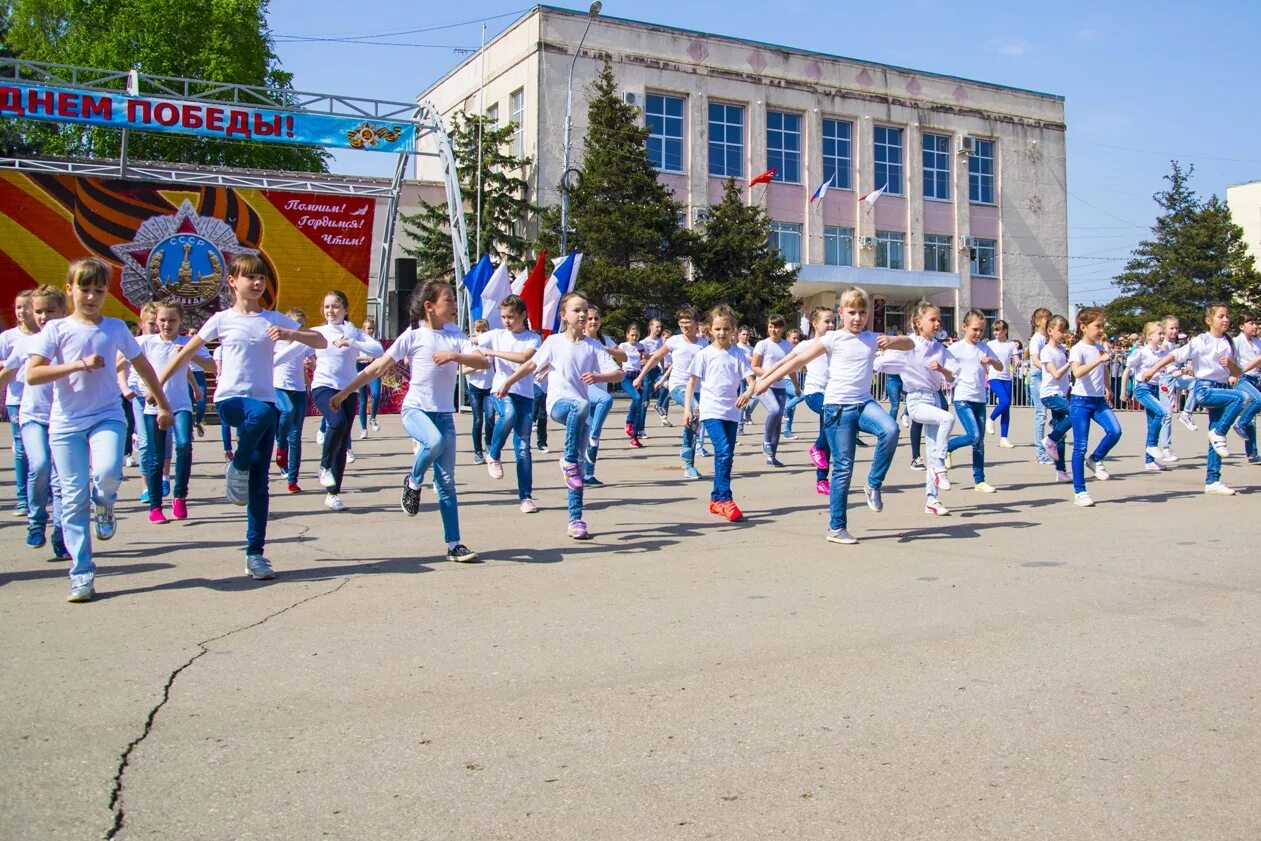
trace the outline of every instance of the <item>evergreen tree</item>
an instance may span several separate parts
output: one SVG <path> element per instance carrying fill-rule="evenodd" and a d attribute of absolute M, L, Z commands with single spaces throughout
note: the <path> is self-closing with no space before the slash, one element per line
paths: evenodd
<path fill-rule="evenodd" d="M 507 151 L 516 125 L 511 123 L 498 128 L 484 117 L 458 115 L 452 120 L 451 137 L 465 209 L 464 216 L 470 250 L 470 262 L 474 262 L 478 253 L 488 254 L 496 260 L 508 259 L 510 270 L 516 271 L 528 261 L 531 243 L 522 236 L 526 218 L 537 210 L 527 199 L 528 183 L 522 176 L 523 169 L 531 164 L 529 159 L 517 158 Z M 454 277 L 448 206 L 444 203 L 423 206 L 417 213 L 401 216 L 404 232 L 417 243 L 406 251 L 418 260 L 418 274 L 422 277 Z M 479 127 L 481 152 L 481 241 L 478 249 L 477 204 Z"/>
<path fill-rule="evenodd" d="M 201 79 L 209 82 L 264 86 L 282 103 L 291 102 L 292 75 L 280 68 L 266 23 L 267 0 L 171 4 L 165 0 L 14 0 L 0 4 L 0 16 L 10 19 L 6 47 L 25 60 L 126 71 L 134 66 L 146 74 Z M 327 171 L 328 153 L 320 149 L 271 143 L 253 143 L 169 134 L 129 132 L 128 152 L 130 159 L 314 172 Z M 45 154 L 117 157 L 121 134 L 117 130 L 19 120 L 21 141 Z"/>
<path fill-rule="evenodd" d="M 689 290 L 692 303 L 703 311 L 719 303 L 726 303 L 736 311 L 742 322 L 761 330 L 769 315 L 776 313 L 787 316 L 791 324 L 796 307 L 791 293 L 798 271 L 787 266 L 781 254 L 770 246 L 770 217 L 762 208 L 745 204 L 740 185 L 730 178 L 725 182 L 723 196 L 719 203 L 711 207 L 711 218 L 693 256 L 694 278 Z"/>
<path fill-rule="evenodd" d="M 1139 332 L 1144 323 L 1171 314 L 1177 315 L 1188 334 L 1202 330 L 1204 306 L 1213 301 L 1226 301 L 1235 309 L 1261 304 L 1261 280 L 1252 257 L 1248 254 L 1242 229 L 1232 221 L 1228 207 L 1215 196 L 1202 203 L 1188 184 L 1195 167 L 1182 168 L 1175 160 L 1170 174 L 1164 177 L 1170 186 L 1153 197 L 1163 211 L 1152 228 L 1152 238 L 1143 240 L 1114 282 L 1123 294 L 1105 306 L 1110 329 L 1119 332 Z"/>
<path fill-rule="evenodd" d="M 694 238 L 679 222 L 683 207 L 659 181 L 657 172 L 648 159 L 646 144 L 648 129 L 640 124 L 637 110 L 622 100 L 608 60 L 588 90 L 588 126 L 582 163 L 570 193 L 571 229 L 568 246 L 584 254 L 577 287 L 602 310 L 607 331 L 619 334 L 631 321 L 640 321 L 650 314 L 672 315 L 675 308 L 687 299 L 683 259 L 689 256 Z M 559 217 L 554 207 L 542 214 L 540 245 L 554 254 L 559 245 Z"/>

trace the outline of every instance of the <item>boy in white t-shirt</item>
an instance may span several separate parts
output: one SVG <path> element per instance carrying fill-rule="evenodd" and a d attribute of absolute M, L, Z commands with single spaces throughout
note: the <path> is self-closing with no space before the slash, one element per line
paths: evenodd
<path fill-rule="evenodd" d="M 676 318 L 681 333 L 669 337 L 644 364 L 645 372 L 664 360 L 668 355 L 672 357 L 667 389 L 671 399 L 682 407 L 684 389 L 690 377 L 689 373 L 691 362 L 695 355 L 707 345 L 708 341 L 697 336 L 698 316 L 694 308 L 686 307 L 678 311 Z M 683 464 L 684 474 L 687 479 L 699 479 L 700 475 L 695 466 L 695 454 L 698 444 L 698 424 L 684 425 L 680 455 Z M 641 387 L 645 374 L 642 370 L 640 374 L 633 382 L 634 387 Z"/>

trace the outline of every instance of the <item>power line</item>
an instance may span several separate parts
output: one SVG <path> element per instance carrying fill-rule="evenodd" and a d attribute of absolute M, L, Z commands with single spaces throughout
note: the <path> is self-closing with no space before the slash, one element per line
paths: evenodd
<path fill-rule="evenodd" d="M 492 16 L 453 23 L 391 32 L 362 35 L 330 36 L 316 36 L 275 34 L 274 38 L 289 41 L 340 42 L 348 43 L 363 42 L 367 39 L 374 39 L 385 38 L 451 29 L 470 25 L 483 23 L 507 17 L 514 17 L 519 16 L 528 10 L 523 9 Z M 434 46 L 428 45 L 395 44 L 410 46 Z"/>
<path fill-rule="evenodd" d="M 1074 138 L 1072 142 L 1093 146 L 1150 155 L 1155 155 L 1171 159 L 1188 160 L 1192 161 L 1197 160 L 1234 163 L 1261 164 L 1261 160 L 1255 159 L 1240 159 L 1194 155 L 1185 155 L 1176 153 L 1160 152 L 1129 147 L 1083 140 Z"/>

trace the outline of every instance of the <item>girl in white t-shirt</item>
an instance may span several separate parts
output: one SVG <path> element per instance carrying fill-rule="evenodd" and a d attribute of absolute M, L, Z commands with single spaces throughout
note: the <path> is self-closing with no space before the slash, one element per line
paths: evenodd
<path fill-rule="evenodd" d="M 225 470 L 225 495 L 232 504 L 246 506 L 246 574 L 259 581 L 275 578 L 271 563 L 264 555 L 269 504 L 268 473 L 274 447 L 275 424 L 274 345 L 281 340 L 297 341 L 319 350 L 327 345 L 324 336 L 301 327 L 289 317 L 261 308 L 260 301 L 267 288 L 266 264 L 255 254 L 239 254 L 230 261 L 227 282 L 233 293 L 234 305 L 211 316 L 163 371 L 162 382 L 184 374 L 185 367 L 207 342 L 219 339 L 220 372 L 213 400 L 221 422 L 237 430 L 237 446 Z"/>
<path fill-rule="evenodd" d="M 592 383 L 589 389 L 591 408 L 589 424 L 589 441 L 584 451 L 583 470 L 584 485 L 599 486 L 603 484 L 595 475 L 595 467 L 598 457 L 601 436 L 604 424 L 613 406 L 613 400 L 604 382 Z M 611 339 L 601 332 L 602 318 L 599 308 L 589 304 L 585 329 L 586 337 L 592 342 L 603 348 L 613 359 L 620 366 L 627 361 L 627 354 Z"/>
<path fill-rule="evenodd" d="M 1046 333 L 1046 338 L 1040 349 L 1037 370 L 1040 375 L 1030 380 L 1039 382 L 1041 404 L 1050 415 L 1052 429 L 1038 444 L 1054 464 L 1057 482 L 1069 482 L 1071 477 L 1066 470 L 1063 440 L 1072 426 L 1068 399 L 1071 364 L 1063 345 L 1070 325 L 1064 316 L 1054 315 L 1043 323 Z"/>
<path fill-rule="evenodd" d="M 663 344 L 645 363 L 645 371 L 671 356 L 667 389 L 672 401 L 683 406 L 684 389 L 690 377 L 688 373 L 693 357 L 709 343 L 697 334 L 698 316 L 694 308 L 686 307 L 678 311 L 676 316 L 680 332 L 667 339 Z M 699 479 L 700 475 L 695 466 L 695 455 L 698 444 L 698 423 L 689 425 L 685 424 L 682 435 L 681 457 L 685 477 L 689 479 Z M 632 384 L 638 387 L 642 385 L 644 375 L 642 371 Z"/>
<path fill-rule="evenodd" d="M 1034 432 L 1033 439 L 1036 458 L 1039 463 L 1047 464 L 1051 463 L 1051 455 L 1043 451 L 1042 443 L 1045 433 L 1047 414 L 1041 400 L 1043 370 L 1040 361 L 1040 354 L 1047 341 L 1047 324 L 1052 315 L 1051 310 L 1039 307 L 1031 315 L 1029 352 L 1030 374 L 1030 393 L 1034 408 Z"/>
<path fill-rule="evenodd" d="M 583 491 L 582 460 L 589 441 L 588 422 L 591 408 L 589 388 L 592 384 L 617 382 L 622 375 L 620 367 L 603 347 L 585 336 L 588 305 L 585 296 L 577 292 L 568 292 L 560 299 L 559 308 L 563 331 L 547 337 L 536 354 L 505 381 L 500 391 L 508 390 L 518 381 L 542 371 L 548 375 L 547 414 L 565 428 L 564 453 L 560 465 L 568 490 L 568 535 L 575 540 L 586 540 L 591 536 L 583 518 Z"/>
<path fill-rule="evenodd" d="M 448 282 L 428 279 L 412 296 L 408 310 L 412 325 L 396 338 L 386 354 L 378 358 L 329 399 L 332 409 L 343 409 L 361 386 L 382 375 L 396 362 L 406 362 L 409 368 L 409 386 L 402 405 L 403 428 L 419 444 L 410 473 L 402 480 L 401 508 L 409 518 L 418 515 L 425 476 L 432 466 L 449 562 L 476 562 L 479 556 L 461 542 L 455 475 L 457 449 L 454 417 L 456 410 L 454 395 L 459 366 L 485 371 L 491 364 L 455 323 L 458 313 L 455 291 Z"/>
<path fill-rule="evenodd" d="M 751 360 L 754 346 L 752 342 L 753 329 L 746 325 L 738 328 L 736 347 L 745 355 L 747 359 Z M 745 425 L 751 418 L 758 401 L 750 400 L 743 410 L 738 430 L 738 435 L 743 435 Z"/>
<path fill-rule="evenodd" d="M 518 367 L 531 359 L 541 345 L 540 337 L 528 329 L 526 322 L 527 308 L 523 298 L 510 294 L 500 303 L 500 318 L 505 327 L 480 334 L 475 341 L 481 352 L 492 361 L 494 376 L 491 387 L 495 410 L 496 420 L 487 454 L 487 468 L 491 478 L 500 479 L 504 476 L 501 455 L 509 434 L 513 435 L 518 493 L 522 513 L 535 513 L 538 509 L 532 497 L 533 481 L 530 433 L 535 411 L 535 384 L 528 379 L 515 384 L 509 389 L 503 388 L 505 382 Z"/>
<path fill-rule="evenodd" d="M 1008 439 L 1010 420 L 1010 409 L 1012 401 L 1013 363 L 1017 358 L 1020 343 L 1009 340 L 1007 323 L 1000 319 L 994 321 L 992 327 L 993 337 L 988 343 L 991 353 L 1001 367 L 989 371 L 989 387 L 995 398 L 995 404 L 986 421 L 986 434 L 993 434 L 994 430 L 993 424 L 995 419 L 999 420 L 1000 441 L 999 446 L 1003 448 L 1014 448 Z"/>
<path fill-rule="evenodd" d="M 773 382 L 805 366 L 811 361 L 826 353 L 829 359 L 828 381 L 825 389 L 823 423 L 831 451 L 830 517 L 827 541 L 840 544 L 854 544 L 858 541 L 847 530 L 847 499 L 854 466 L 855 443 L 860 420 L 871 403 L 892 428 L 895 443 L 897 426 L 871 396 L 875 354 L 881 349 L 910 350 L 915 346 L 911 338 L 881 335 L 865 330 L 869 308 L 869 298 L 865 290 L 851 286 L 841 294 L 839 305 L 841 328 L 805 343 L 796 353 L 784 359 L 755 384 L 755 394 L 764 393 Z M 870 484 L 866 488 L 869 507 L 877 511 L 883 510 L 879 486 Z M 888 448 L 887 458 L 891 460 L 895 445 Z M 878 472 L 873 459 L 873 476 Z M 888 470 L 885 462 L 879 469 Z"/>
<path fill-rule="evenodd" d="M 130 362 L 153 395 L 158 407 L 157 428 L 168 429 L 173 419 L 156 374 L 123 321 L 102 316 L 101 309 L 109 293 L 110 268 L 98 258 L 83 258 L 70 263 L 66 286 L 73 305 L 72 316 L 47 323 L 27 360 L 26 384 L 32 386 L 53 383 L 53 400 L 49 417 L 49 443 L 61 486 L 63 535 L 72 559 L 68 602 L 89 602 L 94 594 L 95 567 L 88 529 L 90 504 L 97 540 L 111 540 L 116 530 L 114 504 L 122 478 L 123 438 L 127 431 L 115 373 L 117 355 Z"/>
<path fill-rule="evenodd" d="M 1159 446 L 1159 437 L 1162 424 L 1168 412 L 1161 403 L 1158 385 L 1142 379 L 1140 375 L 1166 354 L 1163 350 L 1164 333 L 1161 321 L 1149 321 L 1144 326 L 1145 344 L 1135 348 L 1125 361 L 1125 368 L 1120 387 L 1123 394 L 1130 378 L 1135 380 L 1133 392 L 1135 399 L 1144 407 L 1147 423 L 1147 431 L 1144 458 L 1146 470 L 1157 472 L 1165 469 L 1161 463 L 1164 459 L 1164 452 Z"/>
<path fill-rule="evenodd" d="M 302 434 L 308 403 L 307 361 L 314 357 L 316 350 L 301 342 L 279 341 L 273 349 L 273 383 L 275 387 L 278 416 L 275 465 L 286 474 L 288 493 L 302 493 L 299 482 L 302 452 Z M 291 308 L 285 314 L 304 328 L 306 324 L 306 315 L 300 308 Z"/>
<path fill-rule="evenodd" d="M 705 426 L 714 451 L 714 477 L 709 510 L 731 522 L 743 520 L 743 514 L 732 498 L 731 475 L 739 418 L 749 399 L 749 389 L 754 381 L 754 373 L 744 354 L 732 345 L 738 323 L 734 312 L 728 305 L 719 305 L 709 312 L 708 321 L 712 342 L 693 357 L 684 396 L 685 425 L 695 417 Z M 700 387 L 699 407 L 694 406 L 693 396 Z M 741 394 L 740 382 L 746 383 L 746 390 Z"/>
<path fill-rule="evenodd" d="M 940 309 L 929 302 L 919 302 L 912 317 L 913 349 L 904 353 L 901 368 L 902 384 L 907 403 L 907 411 L 911 421 L 924 429 L 927 445 L 926 497 L 925 512 L 937 516 L 949 515 L 949 510 L 938 498 L 938 489 L 947 490 L 951 487 L 945 462 L 955 418 L 939 403 L 944 387 L 955 377 L 948 365 L 948 350 L 935 338 L 940 329 Z"/>
<path fill-rule="evenodd" d="M 1074 380 L 1071 390 L 1070 417 L 1074 440 L 1072 467 L 1075 505 L 1086 507 L 1095 505 L 1085 488 L 1085 469 L 1091 469 L 1098 480 L 1106 480 L 1111 477 L 1102 464 L 1103 460 L 1121 438 L 1121 427 L 1111 407 L 1107 367 L 1112 355 L 1100 344 L 1104 336 L 1104 313 L 1100 308 L 1090 307 L 1080 310 L 1077 317 L 1077 338 L 1068 355 Z M 1090 424 L 1092 420 L 1103 428 L 1104 436 L 1090 458 L 1086 457 Z"/>
<path fill-rule="evenodd" d="M 642 385 L 640 411 L 635 427 L 636 437 L 642 440 L 645 436 L 646 415 L 649 405 L 656 399 L 657 385 L 662 373 L 662 367 L 659 363 L 650 370 L 645 371 Z M 644 364 L 659 348 L 664 340 L 662 336 L 662 324 L 659 318 L 651 318 L 647 324 L 647 334 L 640 341 L 643 351 L 641 361 L 641 372 L 644 368 Z M 631 378 L 631 385 L 633 386 L 635 378 Z"/>
<path fill-rule="evenodd" d="M 987 343 L 980 340 L 985 325 L 985 314 L 973 308 L 964 317 L 960 340 L 951 344 L 948 350 L 954 361 L 955 376 L 952 402 L 964 432 L 950 440 L 949 452 L 971 445 L 974 489 L 982 493 L 995 493 L 996 489 L 985 481 L 985 457 L 982 427 L 986 412 L 986 396 L 987 376 L 990 371 L 997 371 L 1000 364 Z"/>
<path fill-rule="evenodd" d="M 820 417 L 819 433 L 808 454 L 816 469 L 816 493 L 823 496 L 830 496 L 830 483 L 828 477 L 830 458 L 830 447 L 822 425 L 824 409 L 824 397 L 828 378 L 829 360 L 826 355 L 820 355 L 806 365 L 804 380 L 799 399 Z M 814 309 L 811 316 L 811 338 L 819 338 L 831 332 L 835 326 L 835 312 L 829 307 L 818 306 Z M 793 354 L 808 346 L 808 341 L 794 346 Z"/>
<path fill-rule="evenodd" d="M 1235 349 L 1226 333 L 1230 325 L 1229 307 L 1224 303 L 1211 303 L 1205 310 L 1205 320 L 1208 330 L 1160 359 L 1156 365 L 1143 372 L 1142 379 L 1148 381 L 1171 362 L 1190 367 L 1194 378 L 1193 392 L 1197 404 L 1208 410 L 1209 421 L 1206 483 L 1204 493 L 1212 495 L 1233 495 L 1237 492 L 1220 481 L 1222 459 L 1228 456 L 1227 434 L 1240 416 L 1247 398 L 1244 392 L 1232 388 L 1230 380 L 1242 377 L 1243 373 L 1236 360 Z"/>
<path fill-rule="evenodd" d="M 644 399 L 640 388 L 633 384 L 643 369 L 644 362 L 648 354 L 643 343 L 640 342 L 640 331 L 638 325 L 632 323 L 626 329 L 626 341 L 619 345 L 619 349 L 628 357 L 622 365 L 623 373 L 622 389 L 629 399 L 630 404 L 627 411 L 624 430 L 632 448 L 643 448 L 639 438 L 639 425 Z"/>
<path fill-rule="evenodd" d="M 767 464 L 777 467 L 785 466 L 776 458 L 781 435 L 781 425 L 788 397 L 788 377 L 772 381 L 768 390 L 761 395 L 760 402 L 766 411 L 762 448 Z M 793 347 L 784 337 L 786 321 L 782 315 L 774 314 L 767 319 L 767 338 L 761 340 L 754 346 L 751 357 L 751 364 L 754 372 L 759 378 L 772 369 L 792 351 Z"/>

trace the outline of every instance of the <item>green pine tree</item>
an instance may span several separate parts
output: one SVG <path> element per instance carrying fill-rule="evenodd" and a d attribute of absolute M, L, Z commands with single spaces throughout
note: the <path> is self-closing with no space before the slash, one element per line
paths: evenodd
<path fill-rule="evenodd" d="M 770 245 L 770 218 L 762 208 L 745 204 L 740 186 L 730 177 L 725 183 L 722 200 L 711 207 L 711 217 L 693 257 L 694 277 L 689 292 L 692 303 L 703 311 L 719 303 L 726 303 L 735 310 L 743 323 L 752 326 L 760 332 L 769 315 L 777 313 L 786 316 L 792 324 L 797 307 L 791 293 L 798 271 L 787 266 L 781 254 Z"/>
<path fill-rule="evenodd" d="M 474 262 L 478 254 L 488 254 L 497 260 L 507 259 L 510 271 L 518 271 L 528 260 L 531 242 L 522 235 L 526 219 L 537 210 L 526 198 L 529 184 L 522 175 L 530 160 L 515 157 L 508 151 L 515 123 L 497 127 L 484 118 L 457 115 L 452 121 L 451 136 L 465 209 L 464 216 L 470 251 L 470 263 Z M 454 277 L 448 208 L 446 202 L 422 207 L 417 213 L 401 216 L 404 231 L 417 245 L 405 250 L 417 259 L 419 277 Z M 481 230 L 480 249 L 477 240 L 477 207 L 479 126 L 481 151 Z"/>
<path fill-rule="evenodd" d="M 1152 237 L 1141 242 L 1114 283 L 1123 293 L 1105 306 L 1110 330 L 1117 332 L 1140 332 L 1144 323 L 1171 314 L 1178 316 L 1186 333 L 1201 331 L 1204 307 L 1211 302 L 1226 301 L 1235 309 L 1261 304 L 1261 280 L 1252 257 L 1248 254 L 1242 229 L 1232 221 L 1228 207 L 1214 195 L 1204 203 L 1188 185 L 1195 167 L 1182 168 L 1175 160 L 1170 174 L 1164 177 L 1169 186 L 1153 198 L 1163 211 L 1152 228 Z"/>
<path fill-rule="evenodd" d="M 639 322 L 651 315 L 672 316 L 675 308 L 687 300 L 684 261 L 689 255 L 695 238 L 680 223 L 683 207 L 658 180 L 658 173 L 648 159 L 646 144 L 648 129 L 641 124 L 637 109 L 624 103 L 610 65 L 607 61 L 589 88 L 587 131 L 582 162 L 570 194 L 570 247 L 584 254 L 577 287 L 602 309 L 607 332 L 618 334 L 631 322 Z M 551 207 L 540 216 L 540 246 L 555 254 L 559 248 L 559 211 Z"/>

